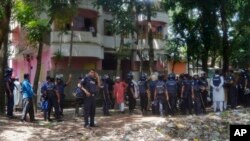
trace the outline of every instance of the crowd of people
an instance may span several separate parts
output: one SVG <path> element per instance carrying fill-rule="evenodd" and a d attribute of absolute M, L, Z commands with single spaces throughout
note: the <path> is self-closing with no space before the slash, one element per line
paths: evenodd
<path fill-rule="evenodd" d="M 133 73 L 129 72 L 123 81 L 120 76 L 116 76 L 114 82 L 108 74 L 101 76 L 94 70 L 90 70 L 85 77 L 79 77 L 76 89 L 72 92 L 75 98 L 76 111 L 74 112 L 78 115 L 80 106 L 83 105 L 84 117 L 84 127 L 86 128 L 95 127 L 96 96 L 101 94 L 103 107 L 103 116 L 110 116 L 109 110 L 113 108 L 117 105 L 121 114 L 126 113 L 125 106 L 128 105 L 128 113 L 133 115 L 138 101 L 140 101 L 140 108 L 142 115 L 147 115 L 150 111 L 155 115 L 165 116 L 165 115 L 186 114 L 191 114 L 195 113 L 197 115 L 206 114 L 207 107 L 212 105 L 214 112 L 221 112 L 227 108 L 235 109 L 238 105 L 242 105 L 246 107 L 250 106 L 250 80 L 249 71 L 245 69 L 239 73 L 235 73 L 233 70 L 229 70 L 227 73 L 223 74 L 218 70 L 216 70 L 214 75 L 208 79 L 207 74 L 204 72 L 190 76 L 188 73 L 177 76 L 173 73 L 167 75 L 162 73 L 149 75 L 148 77 L 146 73 L 140 73 L 138 82 L 135 80 Z M 63 116 L 64 103 L 65 99 L 65 95 L 64 91 L 65 87 L 71 83 L 72 75 L 70 74 L 67 82 L 64 82 L 61 75 L 56 76 L 56 79 L 48 76 L 41 87 L 41 107 L 45 120 L 51 121 L 51 113 L 53 107 L 54 109 L 55 121 L 61 121 Z M 29 112 L 30 122 L 35 120 L 32 97 L 34 96 L 33 88 L 29 80 L 29 74 L 24 74 L 24 79 L 22 83 L 20 83 L 23 102 L 23 110 L 21 120 L 26 122 L 26 116 Z M 7 116 L 11 118 L 13 115 L 13 110 L 14 102 L 13 93 L 17 86 L 15 84 L 12 78 L 11 79 L 13 69 L 8 68 L 5 72 L 5 91 L 7 98 Z"/>

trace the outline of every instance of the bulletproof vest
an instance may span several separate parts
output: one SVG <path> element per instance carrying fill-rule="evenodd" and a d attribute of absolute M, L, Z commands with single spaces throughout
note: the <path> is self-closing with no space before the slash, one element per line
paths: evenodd
<path fill-rule="evenodd" d="M 184 89 L 184 93 L 190 93 L 192 88 L 192 82 L 189 80 L 183 80 Z"/>
<path fill-rule="evenodd" d="M 86 81 L 86 85 L 85 83 L 87 89 L 91 94 L 95 94 L 97 91 L 97 85 L 95 79 L 88 77 L 86 77 L 84 81 Z"/>
<path fill-rule="evenodd" d="M 146 93 L 146 86 L 147 88 L 146 84 L 147 85 L 146 82 L 147 81 L 138 81 L 139 93 Z"/>
<path fill-rule="evenodd" d="M 128 90 L 127 92 L 129 93 L 127 94 L 132 94 L 130 89 L 135 90 L 134 85 L 135 84 L 131 81 L 129 82 L 128 83 L 128 88 L 127 86 Z"/>
<path fill-rule="evenodd" d="M 154 92 L 155 90 L 157 81 L 151 81 L 149 85 L 149 88 L 151 92 Z"/>
<path fill-rule="evenodd" d="M 62 81 L 62 83 L 57 84 L 57 88 L 59 92 L 59 94 L 64 94 L 64 91 L 65 85 Z"/>
<path fill-rule="evenodd" d="M 199 82 L 199 80 L 193 80 L 192 85 L 194 90 L 197 91 L 198 91 L 200 87 Z"/>
<path fill-rule="evenodd" d="M 177 82 L 174 80 L 168 80 L 166 83 L 166 85 L 168 93 L 177 93 Z"/>
<path fill-rule="evenodd" d="M 54 93 L 55 88 L 55 84 L 50 82 L 46 84 L 47 89 L 46 87 L 46 89 L 48 93 Z"/>
<path fill-rule="evenodd" d="M 162 81 L 158 81 L 156 84 L 156 91 L 158 95 L 163 95 L 165 92 L 165 83 Z"/>
<path fill-rule="evenodd" d="M 5 86 L 5 88 L 6 86 L 7 88 L 6 83 L 9 83 L 10 89 L 13 93 L 14 87 L 15 85 L 13 80 L 12 80 L 10 76 L 5 76 L 4 80 Z"/>
<path fill-rule="evenodd" d="M 208 86 L 208 83 L 206 79 L 205 78 L 201 78 L 200 81 L 200 85 L 206 87 Z"/>
<path fill-rule="evenodd" d="M 213 79 L 213 85 L 217 87 L 221 84 L 221 80 L 220 76 L 214 76 Z"/>

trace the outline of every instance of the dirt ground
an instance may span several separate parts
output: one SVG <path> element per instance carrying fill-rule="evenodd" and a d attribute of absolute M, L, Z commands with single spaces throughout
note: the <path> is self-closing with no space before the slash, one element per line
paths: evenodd
<path fill-rule="evenodd" d="M 196 139 L 196 137 L 203 138 L 199 140 L 228 140 L 228 129 L 230 123 L 235 123 L 250 124 L 250 109 L 242 109 L 235 111 L 227 111 L 220 114 L 216 113 L 211 113 L 201 116 L 192 115 L 188 116 L 179 115 L 171 117 L 161 117 L 150 115 L 146 116 L 142 116 L 138 109 L 134 115 L 130 115 L 127 113 L 123 114 L 117 113 L 117 111 L 112 110 L 111 112 L 112 116 L 106 117 L 102 116 L 99 108 L 97 111 L 96 122 L 99 127 L 88 129 L 83 128 L 83 117 L 74 117 L 74 109 L 66 109 L 65 114 L 63 118 L 63 122 L 43 122 L 42 115 L 39 111 L 36 115 L 36 122 L 32 123 L 26 122 L 20 122 L 20 112 L 16 112 L 15 114 L 17 118 L 10 120 L 3 116 L 0 117 L 0 141 L 83 141 L 87 140 L 94 141 L 117 141 L 121 140 L 128 141 L 149 141 L 182 140 L 187 141 Z M 201 135 L 198 136 L 200 130 L 204 130 Z"/>
<path fill-rule="evenodd" d="M 103 116 L 97 113 L 96 120 L 98 127 L 90 129 L 85 129 L 83 126 L 83 117 L 75 117 L 73 109 L 66 109 L 62 122 L 57 122 L 55 121 L 51 122 L 47 122 L 43 121 L 42 117 L 42 113 L 38 112 L 36 115 L 36 120 L 34 123 L 26 122 L 21 122 L 20 120 L 21 112 L 15 112 L 15 119 L 9 119 L 3 116 L 0 116 L 0 141 L 42 141 L 40 140 L 49 141 L 65 141 L 92 140 L 90 141 L 96 140 L 100 140 L 102 137 L 115 130 L 122 134 L 122 127 L 129 123 L 138 124 L 149 121 L 155 120 L 159 121 L 164 120 L 164 118 L 148 116 L 149 117 L 142 117 L 138 111 L 137 114 L 131 115 L 127 113 L 123 114 L 117 113 L 117 111 L 111 110 L 112 116 Z"/>

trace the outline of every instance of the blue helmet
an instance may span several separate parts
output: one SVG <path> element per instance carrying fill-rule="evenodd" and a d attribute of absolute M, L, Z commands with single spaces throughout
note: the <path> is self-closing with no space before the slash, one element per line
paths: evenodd
<path fill-rule="evenodd" d="M 127 75 L 127 79 L 132 80 L 133 79 L 133 75 L 132 72 L 129 72 Z"/>
<path fill-rule="evenodd" d="M 141 81 L 143 81 L 147 80 L 147 74 L 145 73 L 141 73 L 140 78 Z"/>
<path fill-rule="evenodd" d="M 171 80 L 175 80 L 175 74 L 174 73 L 170 73 L 168 76 L 168 79 Z"/>

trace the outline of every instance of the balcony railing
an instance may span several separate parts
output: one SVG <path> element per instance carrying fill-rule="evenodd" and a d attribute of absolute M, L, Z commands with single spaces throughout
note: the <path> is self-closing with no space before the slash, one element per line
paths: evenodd
<path fill-rule="evenodd" d="M 94 36 L 92 32 L 80 31 L 74 31 L 73 34 L 73 42 L 76 43 L 91 43 L 100 45 L 101 43 L 101 37 L 98 33 Z M 66 33 L 64 33 L 57 31 L 52 31 L 51 34 L 51 43 L 70 43 L 71 39 L 71 31 L 68 31 L 66 35 Z"/>

